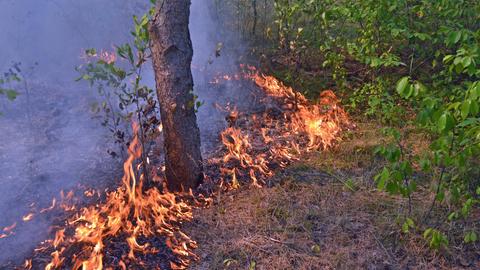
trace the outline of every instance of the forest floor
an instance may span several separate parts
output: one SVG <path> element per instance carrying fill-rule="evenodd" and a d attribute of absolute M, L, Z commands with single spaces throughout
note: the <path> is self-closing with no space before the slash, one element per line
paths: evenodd
<path fill-rule="evenodd" d="M 461 241 L 451 243 L 448 250 L 432 251 L 421 235 L 420 229 L 408 234 L 401 233 L 402 208 L 406 206 L 404 200 L 376 190 L 373 180 L 374 176 L 382 166 L 382 161 L 374 156 L 373 149 L 387 140 L 382 134 L 378 125 L 357 123 L 359 128 L 346 134 L 344 139 L 336 148 L 326 152 L 312 153 L 302 161 L 294 164 L 274 177 L 270 187 L 242 189 L 218 195 L 211 208 L 196 210 L 194 222 L 186 226 L 186 231 L 200 244 L 197 253 L 200 258 L 191 269 L 403 269 L 480 268 L 480 250 L 462 246 Z M 431 200 L 423 201 L 419 197 L 413 199 L 414 216 L 420 218 L 430 205 Z M 419 149 L 428 145 L 422 136 L 413 131 L 407 139 Z M 477 212 L 474 217 L 479 217 Z"/>

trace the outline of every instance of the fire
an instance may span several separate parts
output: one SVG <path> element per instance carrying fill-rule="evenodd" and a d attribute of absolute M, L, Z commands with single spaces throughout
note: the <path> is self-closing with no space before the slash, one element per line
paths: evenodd
<path fill-rule="evenodd" d="M 45 270 L 50 270 L 55 269 L 61 266 L 64 260 L 65 259 L 60 257 L 61 252 L 59 251 L 55 251 L 51 254 L 52 256 L 52 261 L 48 264 L 46 265 Z M 64 250 L 63 248 L 62 251 Z"/>
<path fill-rule="evenodd" d="M 65 230 L 63 229 L 61 229 L 57 231 L 55 235 L 55 238 L 53 242 L 53 246 L 56 248 L 64 241 L 65 235 Z"/>
<path fill-rule="evenodd" d="M 25 270 L 29 270 L 32 269 L 32 260 L 30 259 L 28 259 L 24 262 L 23 266 Z"/>
<path fill-rule="evenodd" d="M 137 255 L 141 254 L 158 253 L 158 249 L 145 242 L 149 237 L 164 237 L 171 252 L 177 256 L 177 260 L 173 264 L 180 268 L 185 268 L 196 255 L 192 252 L 196 245 L 195 241 L 179 230 L 177 224 L 192 219 L 192 205 L 185 200 L 194 194 L 174 194 L 165 189 L 162 191 L 156 187 L 144 189 L 144 177 L 139 159 L 142 153 L 142 149 L 137 136 L 138 126 L 134 125 L 134 137 L 128 149 L 129 156 L 124 165 L 124 175 L 120 186 L 115 190 L 106 194 L 106 201 L 97 205 L 82 208 L 67 220 L 65 227 L 56 231 L 54 240 L 44 242 L 54 250 L 51 254 L 51 262 L 46 266 L 46 270 L 57 269 L 66 263 L 73 265 L 72 269 L 93 270 L 100 270 L 104 268 L 106 243 L 118 238 L 122 239 L 129 249 L 122 257 L 115 267 L 126 268 L 126 261 L 139 265 L 143 264 Z M 73 197 L 72 193 L 62 194 L 62 201 L 67 201 Z M 75 210 L 70 205 L 62 202 L 62 207 L 66 210 Z M 76 254 L 68 262 L 66 255 L 72 253 Z M 74 252 L 77 247 L 81 247 L 80 251 Z"/>
<path fill-rule="evenodd" d="M 310 104 L 306 98 L 302 94 L 297 92 L 290 87 L 286 86 L 273 76 L 257 75 L 254 76 L 255 83 L 259 86 L 270 96 L 279 99 L 283 108 L 289 109 L 289 112 L 283 112 L 291 118 L 291 122 L 287 123 L 294 131 L 307 134 L 309 141 L 308 146 L 308 150 L 321 148 L 326 149 L 333 146 L 334 141 L 339 139 L 339 134 L 342 130 L 342 126 L 349 126 L 350 122 L 347 114 L 342 108 L 338 106 L 339 101 L 335 94 L 330 90 L 322 91 L 318 104 Z"/>
<path fill-rule="evenodd" d="M 23 216 L 22 220 L 25 222 L 32 220 L 32 219 L 34 215 L 33 213 L 30 213 L 28 214 L 24 216 Z"/>
<path fill-rule="evenodd" d="M 54 209 L 56 205 L 56 198 L 53 198 L 52 201 L 51 205 L 48 207 L 40 210 L 40 213 L 44 213 L 50 211 Z"/>
<path fill-rule="evenodd" d="M 221 134 L 221 138 L 225 151 L 220 170 L 223 177 L 220 182 L 227 180 L 228 188 L 239 188 L 239 177 L 247 179 L 254 186 L 261 186 L 268 177 L 272 176 L 275 167 L 286 167 L 291 161 L 299 159 L 301 153 L 318 149 L 323 150 L 333 147 L 340 139 L 340 133 L 344 129 L 353 127 L 347 114 L 339 105 L 339 100 L 331 90 L 324 91 L 320 94 L 318 103 L 310 103 L 304 95 L 285 85 L 275 77 L 259 74 L 255 67 L 242 65 L 241 67 L 244 71 L 241 76 L 234 76 L 233 78 L 239 77 L 253 81 L 257 86 L 263 90 L 264 97 L 261 101 L 268 107 L 263 113 L 241 114 L 235 109 L 230 112 L 227 118 L 229 125 Z M 243 121 L 237 121 L 240 115 L 244 117 Z M 224 77 L 225 80 L 230 80 L 232 76 Z M 217 75 L 216 80 L 220 79 Z"/>
<path fill-rule="evenodd" d="M 17 223 L 16 222 L 11 225 L 4 228 L 2 229 L 3 233 L 0 233 L 0 239 L 5 238 L 11 235 L 12 233 L 13 235 L 13 230 L 17 225 Z"/>
<path fill-rule="evenodd" d="M 97 204 L 78 209 L 75 204 L 75 198 L 72 191 L 66 193 L 62 191 L 60 201 L 53 200 L 51 206 L 39 212 L 52 210 L 57 205 L 71 215 L 62 226 L 56 230 L 54 238 L 46 241 L 34 251 L 51 254 L 51 259 L 44 269 L 49 270 L 67 267 L 74 270 L 130 269 L 147 268 L 144 258 L 150 254 L 157 254 L 166 248 L 169 252 L 169 267 L 173 269 L 186 269 L 192 260 L 198 259 L 193 250 L 197 247 L 197 243 L 179 229 L 179 224 L 193 220 L 192 208 L 198 206 L 206 206 L 197 200 L 192 193 L 171 193 L 166 188 L 152 187 L 146 188 L 141 158 L 143 149 L 137 135 L 139 126 L 134 124 L 134 137 L 128 148 L 128 157 L 123 166 L 124 173 L 119 187 L 101 196 L 100 191 L 88 190 L 82 193 L 87 197 L 96 196 L 105 199 Z M 255 67 L 243 66 L 244 72 L 240 75 L 218 75 L 214 80 L 248 80 L 256 84 L 262 91 L 264 111 L 252 113 L 238 111 L 235 106 L 228 105 L 226 109 L 228 126 L 220 134 L 222 148 L 219 155 L 212 157 L 207 161 L 216 171 L 206 171 L 206 177 L 210 179 L 217 175 L 221 176 L 215 179 L 220 188 L 234 189 L 239 187 L 243 181 L 255 187 L 262 187 L 273 174 L 275 169 L 285 167 L 291 162 L 300 158 L 302 153 L 314 150 L 324 150 L 333 147 L 340 139 L 341 131 L 352 126 L 347 114 L 339 105 L 339 100 L 331 90 L 322 92 L 317 103 L 310 103 L 302 94 L 287 86 L 274 77 L 259 74 Z M 113 246 L 123 246 L 121 254 L 112 255 L 108 252 Z M 1 238 L 9 234 L 16 224 L 4 229 Z M 156 184 L 164 181 L 155 174 Z M 31 220 L 33 213 L 24 217 L 25 221 Z M 27 261 L 25 265 L 32 265 L 32 261 Z M 160 247 L 155 241 L 163 243 Z M 162 132 L 162 125 L 157 130 Z M 205 198 L 204 202 L 211 202 Z"/>

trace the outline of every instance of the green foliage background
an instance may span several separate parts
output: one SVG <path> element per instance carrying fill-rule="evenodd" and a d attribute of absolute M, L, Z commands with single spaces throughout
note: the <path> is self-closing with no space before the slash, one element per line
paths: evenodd
<path fill-rule="evenodd" d="M 461 223 L 480 202 L 480 172 L 479 168 L 480 136 L 480 2 L 473 0 L 323 0 L 296 0 L 250 1 L 231 1 L 216 1 L 217 16 L 225 21 L 225 26 L 238 30 L 244 39 L 250 42 L 256 55 L 265 58 L 268 67 L 286 82 L 305 92 L 307 96 L 315 98 L 321 88 L 331 87 L 343 96 L 344 104 L 353 114 L 371 121 L 378 121 L 390 127 L 384 131 L 392 137 L 392 143 L 378 148 L 376 153 L 386 158 L 386 165 L 375 178 L 377 188 L 396 195 L 405 197 L 407 204 L 401 229 L 406 233 L 420 229 L 431 248 L 439 249 L 448 245 L 448 237 L 440 230 L 441 226 L 432 221 L 436 209 L 440 207 L 449 211 L 448 219 L 439 221 L 455 226 Z M 427 151 L 415 154 L 404 142 L 402 129 L 406 126 L 415 126 L 417 131 L 425 134 L 431 142 Z M 422 221 L 412 216 L 411 201 L 420 186 L 432 191 L 434 198 Z M 477 242 L 478 228 L 463 227 L 465 243 Z M 421 173 L 431 180 L 425 181 L 417 177 Z M 273 60 L 280 57 L 284 58 L 280 65 Z M 252 22 L 259 24 L 254 29 Z"/>

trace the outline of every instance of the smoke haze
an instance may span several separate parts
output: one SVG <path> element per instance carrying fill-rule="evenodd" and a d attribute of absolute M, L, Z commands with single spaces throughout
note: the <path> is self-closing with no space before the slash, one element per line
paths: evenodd
<path fill-rule="evenodd" d="M 18 222 L 14 235 L 0 240 L 0 266 L 10 261 L 19 261 L 28 256 L 34 247 L 48 236 L 51 219 L 48 215 L 35 216 L 31 222 L 22 222 L 22 216 L 30 212 L 32 208 L 39 209 L 48 207 L 53 197 L 58 197 L 60 190 L 68 190 L 81 183 L 86 186 L 103 187 L 116 178 L 121 170 L 118 163 L 107 155 L 106 147 L 111 146 L 110 134 L 91 117 L 90 106 L 96 99 L 96 92 L 85 84 L 73 81 L 78 74 L 73 68 L 81 63 L 80 55 L 86 48 L 94 48 L 112 50 L 113 45 L 128 42 L 133 14 L 143 14 L 149 1 L 115 0 L 0 0 L 0 73 L 9 69 L 14 62 L 19 62 L 23 79 L 19 84 L 12 85 L 20 94 L 13 103 L 0 98 L 0 192 L 0 229 Z M 198 116 L 202 139 L 218 136 L 217 131 L 225 126 L 224 116 L 213 108 L 214 102 L 224 103 L 244 99 L 245 94 L 230 86 L 212 90 L 209 84 L 211 76 L 220 72 L 232 72 L 236 70 L 236 51 L 225 48 L 220 57 L 214 53 L 219 43 L 226 43 L 210 13 L 211 3 L 206 0 L 194 0 L 192 4 L 190 30 L 194 48 L 193 72 L 196 91 L 205 105 L 201 107 Z M 154 79 L 151 69 L 146 69 L 146 84 L 154 86 Z M 209 150 L 204 146 L 204 152 Z"/>

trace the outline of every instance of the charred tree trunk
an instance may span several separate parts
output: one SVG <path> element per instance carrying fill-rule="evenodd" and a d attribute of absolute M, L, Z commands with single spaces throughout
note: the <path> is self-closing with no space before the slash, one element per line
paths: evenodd
<path fill-rule="evenodd" d="M 193 53 L 189 30 L 190 0 L 165 0 L 157 4 L 156 12 L 149 28 L 151 43 L 152 58 L 155 75 L 157 93 L 160 105 L 161 118 L 164 129 L 165 148 L 166 152 L 165 159 L 167 183 L 170 190 L 186 190 L 197 187 L 201 182 L 203 175 L 202 159 L 200 149 L 200 133 L 197 125 L 195 111 L 195 102 L 193 92 L 193 80 L 191 70 L 191 64 Z"/>

